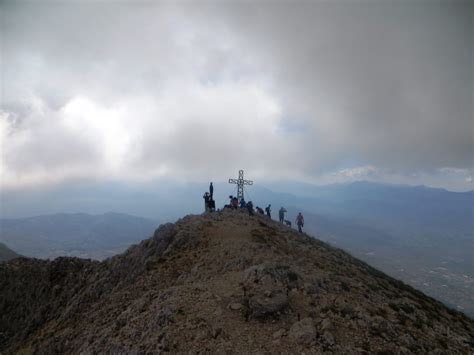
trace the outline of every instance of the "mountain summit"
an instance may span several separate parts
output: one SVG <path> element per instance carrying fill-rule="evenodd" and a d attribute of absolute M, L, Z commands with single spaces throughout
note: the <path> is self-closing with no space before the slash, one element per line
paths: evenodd
<path fill-rule="evenodd" d="M 418 291 L 382 273 L 342 251 L 261 216 L 251 216 L 239 211 L 223 211 L 201 216 L 188 216 L 175 223 L 161 225 L 151 238 L 131 247 L 124 253 L 101 262 L 72 258 L 58 258 L 53 261 L 21 258 L 0 264 L 0 352 L 7 354 L 20 352 L 61 353 L 194 351 L 279 352 L 315 352 L 329 351 L 341 353 L 390 352 L 440 352 L 467 353 L 473 351 L 474 322 L 462 314 L 447 307 Z"/>

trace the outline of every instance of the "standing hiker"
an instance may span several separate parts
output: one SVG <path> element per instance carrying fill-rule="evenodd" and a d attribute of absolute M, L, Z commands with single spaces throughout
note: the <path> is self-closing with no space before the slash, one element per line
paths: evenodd
<path fill-rule="evenodd" d="M 281 207 L 279 211 L 279 220 L 282 224 L 284 222 L 284 218 L 285 214 L 287 211 L 284 207 Z"/>
<path fill-rule="evenodd" d="M 205 212 L 209 212 L 209 206 L 210 196 L 208 192 L 205 192 L 204 196 L 203 197 L 203 198 L 205 202 Z"/>
<path fill-rule="evenodd" d="M 249 201 L 246 205 L 246 207 L 250 216 L 253 216 L 254 214 L 253 204 L 252 201 Z"/>
<path fill-rule="evenodd" d="M 300 211 L 296 218 L 296 224 L 298 225 L 298 229 L 299 233 L 302 233 L 302 228 L 304 225 L 304 218 Z"/>
<path fill-rule="evenodd" d="M 215 200 L 211 198 L 210 198 L 208 203 L 209 211 L 211 212 L 215 212 Z"/>
<path fill-rule="evenodd" d="M 240 203 L 240 208 L 245 208 L 247 204 L 246 203 L 244 199 L 245 198 L 241 198 Z"/>
<path fill-rule="evenodd" d="M 271 219 L 271 204 L 269 204 L 265 209 L 265 211 L 268 217 Z"/>
<path fill-rule="evenodd" d="M 233 210 L 234 209 L 238 209 L 239 205 L 239 202 L 237 197 L 233 197 L 231 202 Z"/>
<path fill-rule="evenodd" d="M 209 187 L 210 199 L 213 199 L 213 190 L 214 192 L 213 184 L 211 181 Z"/>

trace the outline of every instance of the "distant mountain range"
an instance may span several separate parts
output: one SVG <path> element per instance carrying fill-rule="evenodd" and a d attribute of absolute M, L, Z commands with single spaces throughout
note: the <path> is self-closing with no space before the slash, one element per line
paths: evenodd
<path fill-rule="evenodd" d="M 254 199 L 272 204 L 275 215 L 280 206 L 285 206 L 289 211 L 287 218 L 293 221 L 298 211 L 302 211 L 306 220 L 305 230 L 321 239 L 346 250 L 374 266 L 414 286 L 452 306 L 474 317 L 474 260 L 473 256 L 474 244 L 474 191 L 461 193 L 419 186 L 386 185 L 367 182 L 358 182 L 349 184 L 339 184 L 322 187 L 302 184 L 272 184 L 272 190 L 260 189 L 252 193 Z M 273 190 L 292 190 L 293 194 Z"/>
<path fill-rule="evenodd" d="M 20 257 L 20 255 L 16 253 L 5 245 L 6 244 L 0 243 L 0 262 L 5 261 L 7 261 L 15 258 Z"/>
<path fill-rule="evenodd" d="M 114 255 L 123 251 L 132 244 L 136 243 L 150 236 L 158 223 L 148 219 L 117 213 L 107 213 L 100 215 L 92 215 L 81 213 L 74 214 L 57 214 L 18 219 L 0 219 L 0 242 L 4 242 L 23 255 L 30 257 L 43 258 L 54 258 L 60 256 L 74 256 L 86 258 L 101 259 Z"/>
<path fill-rule="evenodd" d="M 256 184 L 246 189 L 246 198 L 253 201 L 254 205 L 264 207 L 271 203 L 274 219 L 282 205 L 288 210 L 286 218 L 293 221 L 299 210 L 305 215 L 305 231 L 321 239 L 346 250 L 365 261 L 474 317 L 474 267 L 473 263 L 474 237 L 474 191 L 460 193 L 421 186 L 388 185 L 366 182 L 320 186 L 290 182 L 269 183 L 267 187 Z M 115 184 L 96 186 L 57 187 L 51 190 L 38 191 L 34 194 L 12 193 L 2 194 L 4 213 L 12 215 L 22 211 L 82 210 L 94 213 L 109 210 L 115 210 L 151 218 L 147 219 L 118 214 L 108 214 L 97 216 L 81 214 L 46 216 L 12 220 L 1 220 L 0 240 L 18 252 L 27 256 L 46 257 L 70 255 L 101 259 L 122 251 L 129 245 L 149 236 L 154 227 L 163 222 L 173 221 L 181 215 L 203 213 L 203 193 L 208 189 L 208 184 L 180 184 L 173 181 L 135 186 Z M 230 194 L 235 194 L 235 186 L 224 183 L 214 183 L 217 207 L 223 208 Z M 43 201 L 53 201 L 46 207 Z"/>

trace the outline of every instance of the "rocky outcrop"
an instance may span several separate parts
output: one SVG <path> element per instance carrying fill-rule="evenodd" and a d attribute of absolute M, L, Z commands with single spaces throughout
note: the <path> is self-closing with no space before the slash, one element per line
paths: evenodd
<path fill-rule="evenodd" d="M 52 354 L 57 353 L 121 353 L 207 351 L 310 353 L 332 352 L 339 353 L 468 353 L 474 350 L 472 336 L 474 329 L 472 320 L 341 251 L 260 216 L 251 217 L 239 211 L 226 211 L 202 216 L 187 216 L 176 223 L 160 226 L 152 237 L 129 249 L 123 254 L 101 262 L 63 257 L 50 262 L 23 258 L 0 264 L 0 353 L 5 354 L 20 352 Z"/>

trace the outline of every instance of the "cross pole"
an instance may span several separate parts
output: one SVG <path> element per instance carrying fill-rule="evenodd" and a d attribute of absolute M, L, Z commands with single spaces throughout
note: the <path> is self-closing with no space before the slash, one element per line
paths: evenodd
<path fill-rule="evenodd" d="M 244 172 L 243 170 L 239 170 L 239 175 L 238 179 L 229 179 L 229 183 L 232 184 L 237 184 L 237 197 L 239 200 L 244 198 L 244 185 L 253 185 L 253 181 L 248 180 L 244 180 Z"/>

